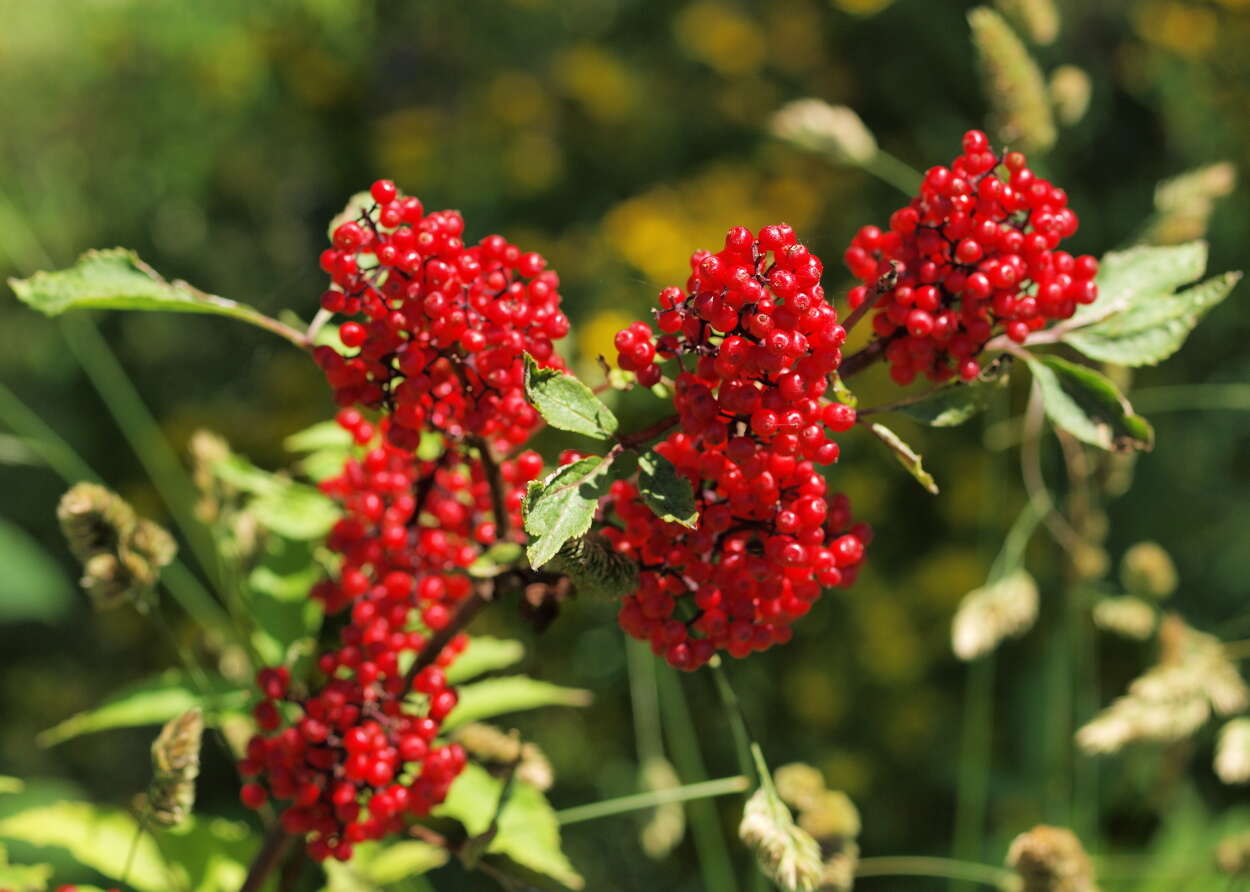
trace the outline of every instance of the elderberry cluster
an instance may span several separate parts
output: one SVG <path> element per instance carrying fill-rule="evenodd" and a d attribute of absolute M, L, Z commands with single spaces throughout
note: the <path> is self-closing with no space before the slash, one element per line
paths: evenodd
<path fill-rule="evenodd" d="M 1050 321 L 1071 317 L 1078 305 L 1091 303 L 1097 298 L 1097 259 L 1056 250 L 1061 241 L 1076 233 L 1080 220 L 1068 206 L 1067 192 L 1033 173 L 1022 153 L 995 154 L 985 134 L 974 130 L 963 135 L 963 153 L 948 166 L 931 167 L 925 174 L 919 195 L 891 216 L 888 231 L 871 225 L 860 229 L 843 257 L 852 274 L 864 282 L 849 293 L 852 308 L 876 298 L 873 329 L 886 343 L 885 352 L 894 381 L 909 384 L 919 372 L 939 382 L 957 374 L 967 381 L 981 372 L 976 357 L 993 335 L 1001 331 L 1018 344 Z"/>
<path fill-rule="evenodd" d="M 604 531 L 617 548 L 641 563 L 640 588 L 623 603 L 619 619 L 628 634 L 647 640 L 677 668 L 697 669 L 719 648 L 739 657 L 790 638 L 789 622 L 806 612 L 824 586 L 851 584 L 870 534 L 865 526 L 847 533 L 851 512 L 843 495 L 826 502 L 826 483 L 816 467 L 836 462 L 840 449 L 829 433 L 848 430 L 857 419 L 853 408 L 823 398 L 841 361 L 845 333 L 820 284 L 822 265 L 785 224 L 764 227 L 756 236 L 743 226 L 729 230 L 722 252 L 695 252 L 685 289 L 667 288 L 659 295 L 658 340 L 647 323 L 638 322 L 617 334 L 618 363 L 645 384 L 661 380 L 658 360 L 678 359 L 674 401 L 681 430 L 656 448 L 692 483 L 700 516 L 695 531 L 659 519 L 641 502 L 637 488 L 625 482 L 613 485 L 613 507 L 624 526 Z"/>
<path fill-rule="evenodd" d="M 423 429 L 434 429 L 456 440 L 472 437 L 518 445 L 526 441 L 539 419 L 524 397 L 522 353 L 528 351 L 541 365 L 563 366 L 552 343 L 568 334 L 569 321 L 560 309 L 559 279 L 539 253 L 522 252 L 499 235 L 490 235 L 471 247 L 463 243 L 464 221 L 458 212 L 449 210 L 427 213 L 418 198 L 401 196 L 392 181 L 380 180 L 370 188 L 374 205 L 333 229 L 333 247 L 323 252 L 320 265 L 331 277 L 332 287 L 322 295 L 323 310 L 361 319 L 343 322 L 338 333 L 348 355 L 323 346 L 314 353 L 341 405 L 385 409 L 392 421 L 386 437 L 399 448 L 415 449 Z"/>

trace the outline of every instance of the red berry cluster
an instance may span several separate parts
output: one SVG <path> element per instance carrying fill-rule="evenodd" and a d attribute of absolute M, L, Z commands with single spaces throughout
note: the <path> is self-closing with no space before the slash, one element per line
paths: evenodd
<path fill-rule="evenodd" d="M 266 785 L 252 781 L 241 788 L 241 801 L 250 808 L 261 808 L 270 796 L 290 803 L 281 811 L 281 825 L 290 834 L 307 835 L 307 849 L 312 858 L 350 860 L 355 844 L 404 830 L 405 817 L 425 815 L 444 799 L 451 784 L 467 762 L 459 744 L 440 746 L 435 743 L 442 721 L 458 701 L 443 672 L 468 642 L 463 636 L 448 645 L 434 663 L 417 672 L 409 688 L 400 658 L 419 652 L 426 642 L 421 633 L 396 627 L 378 637 L 349 626 L 342 649 L 320 656 L 319 666 L 329 679 L 315 692 L 302 698 L 291 693 L 289 674 L 285 667 L 261 670 L 257 682 L 264 696 L 254 713 L 261 732 L 252 738 L 239 768 L 245 776 L 263 776 Z M 283 703 L 291 722 L 283 728 Z"/>
<path fill-rule="evenodd" d="M 1097 259 L 1056 250 L 1061 241 L 1076 233 L 1079 223 L 1064 190 L 1035 175 L 1020 152 L 994 153 L 984 132 L 970 131 L 963 136 L 963 153 L 948 167 L 932 167 L 925 173 L 919 196 L 891 216 L 888 232 L 872 225 L 861 228 L 843 257 L 851 273 L 865 283 L 849 292 L 852 308 L 875 296 L 878 281 L 890 284 L 877 298 L 873 327 L 878 336 L 888 341 L 885 352 L 895 382 L 909 384 L 918 372 L 939 381 L 957 374 L 967 381 L 981 372 L 976 357 L 993 335 L 1003 330 L 1017 344 L 1052 320 L 1070 318 L 1078 305 L 1092 303 L 1097 298 Z"/>
<path fill-rule="evenodd" d="M 638 590 L 624 600 L 617 617 L 627 633 L 648 642 L 676 668 L 692 670 L 704 664 L 719 649 L 738 657 L 790 640 L 792 622 L 806 613 L 825 587 L 852 585 L 872 534 L 867 524 L 853 525 L 849 501 L 842 493 L 827 499 L 827 484 L 814 463 L 733 440 L 726 450 L 707 450 L 688 434 L 677 432 L 656 448 L 692 483 L 699 512 L 699 526 L 694 530 L 662 521 L 641 501 L 634 485 L 620 480 L 612 486 L 612 505 L 624 528 L 608 527 L 603 534 L 641 566 Z"/>
<path fill-rule="evenodd" d="M 559 279 L 538 253 L 525 253 L 495 234 L 470 247 L 463 242 L 464 220 L 456 210 L 426 213 L 419 199 L 401 196 L 392 182 L 383 180 L 372 185 L 373 207 L 334 228 L 333 247 L 323 252 L 320 265 L 331 276 L 332 287 L 322 295 L 322 307 L 329 312 L 363 318 L 342 323 L 338 333 L 349 355 L 322 346 L 314 353 L 341 405 L 386 409 L 393 422 L 386 435 L 399 448 L 416 448 L 422 429 L 434 429 L 456 439 L 473 436 L 521 445 L 538 422 L 538 415 L 524 398 L 522 352 L 529 352 L 541 365 L 563 366 L 552 343 L 568 334 L 568 318 L 560 311 Z"/>
<path fill-rule="evenodd" d="M 654 517 L 628 483 L 614 487 L 614 505 L 626 528 L 607 532 L 622 551 L 637 558 L 644 568 L 639 591 L 624 602 L 619 619 L 628 633 L 647 640 L 675 666 L 691 669 L 703 664 L 719 648 L 739 656 L 789 638 L 788 622 L 805 612 L 823 585 L 849 584 L 863 553 L 863 536 L 841 533 L 849 525 L 849 510 L 840 496 L 832 506 L 824 500 L 825 483 L 815 467 L 836 462 L 840 449 L 828 433 L 848 430 L 856 420 L 854 408 L 825 400 L 830 378 L 841 362 L 845 333 L 821 286 L 822 265 L 785 224 L 763 227 L 757 237 L 743 226 L 728 231 L 722 252 L 695 252 L 685 289 L 667 288 L 659 294 L 658 340 L 647 323 L 637 322 L 615 336 L 621 368 L 635 372 L 643 385 L 661 380 L 658 360 L 679 360 L 674 401 L 682 431 L 658 447 L 692 482 L 700 510 L 699 528 L 693 533 Z"/>

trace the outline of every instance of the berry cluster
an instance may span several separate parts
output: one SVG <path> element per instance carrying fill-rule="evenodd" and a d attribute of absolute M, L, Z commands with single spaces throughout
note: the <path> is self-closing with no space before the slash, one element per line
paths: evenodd
<path fill-rule="evenodd" d="M 463 242 L 464 220 L 456 210 L 426 213 L 419 199 L 401 196 L 392 182 L 383 180 L 372 185 L 373 206 L 333 229 L 333 246 L 322 253 L 320 266 L 331 276 L 332 287 L 322 295 L 322 307 L 329 312 L 362 318 L 342 323 L 338 333 L 348 355 L 320 346 L 315 353 L 340 405 L 386 409 L 392 421 L 386 437 L 399 448 L 414 449 L 423 429 L 434 429 L 456 440 L 473 437 L 519 445 L 528 438 L 539 418 L 524 398 L 522 352 L 529 352 L 541 365 L 563 366 L 552 344 L 569 332 L 568 318 L 560 311 L 559 279 L 538 253 L 525 253 L 495 234 L 470 247 Z"/>
<path fill-rule="evenodd" d="M 667 288 L 659 294 L 658 339 L 646 323 L 637 322 L 617 334 L 618 363 L 648 385 L 661 379 L 658 360 L 678 359 L 674 402 L 682 430 L 657 447 L 692 483 L 700 512 L 696 532 L 658 520 L 641 502 L 634 486 L 616 483 L 613 504 L 625 527 L 606 532 L 621 551 L 637 559 L 643 568 L 639 590 L 624 601 L 620 624 L 680 668 L 696 669 L 719 648 L 739 656 L 789 638 L 788 622 L 805 613 L 824 585 L 849 584 L 863 555 L 867 528 L 845 534 L 851 518 L 844 497 L 825 502 L 826 482 L 815 468 L 836 462 L 840 449 L 829 433 L 848 430 L 856 421 L 855 409 L 823 398 L 841 361 L 845 333 L 820 284 L 822 265 L 785 224 L 761 228 L 758 237 L 742 226 L 729 231 L 722 252 L 695 252 L 685 289 Z"/>
<path fill-rule="evenodd" d="M 241 800 L 250 808 L 261 808 L 270 796 L 290 803 L 281 813 L 281 825 L 290 834 L 307 835 L 308 853 L 317 860 L 351 858 L 355 844 L 402 830 L 406 816 L 421 816 L 443 801 L 451 784 L 467 761 L 459 744 L 435 745 L 441 723 L 458 701 L 443 672 L 468 641 L 462 637 L 449 644 L 433 663 L 418 671 L 410 683 L 400 668 L 402 656 L 419 652 L 426 642 L 421 633 L 396 629 L 377 636 L 349 627 L 341 650 L 321 655 L 318 664 L 329 680 L 309 697 L 293 696 L 286 667 L 262 670 L 257 680 L 264 697 L 254 712 L 261 732 L 252 738 L 239 768 L 245 776 L 263 775 L 268 788 L 255 780 L 241 787 Z M 282 703 L 293 719 L 283 728 Z"/>
<path fill-rule="evenodd" d="M 1097 259 L 1056 250 L 1061 241 L 1077 232 L 1078 217 L 1067 205 L 1066 192 L 1033 173 L 1022 153 L 995 154 L 984 132 L 970 131 L 963 136 L 963 153 L 948 167 L 931 167 L 924 176 L 919 196 L 891 216 L 888 231 L 870 225 L 860 229 L 843 257 L 852 274 L 866 283 L 849 292 L 852 308 L 876 296 L 875 333 L 888 342 L 884 350 L 895 382 L 909 384 L 918 372 L 939 381 L 957 374 L 967 381 L 981 372 L 976 357 L 992 336 L 1001 331 L 1018 344 L 1052 320 L 1070 318 L 1078 305 L 1092 303 L 1097 298 Z"/>

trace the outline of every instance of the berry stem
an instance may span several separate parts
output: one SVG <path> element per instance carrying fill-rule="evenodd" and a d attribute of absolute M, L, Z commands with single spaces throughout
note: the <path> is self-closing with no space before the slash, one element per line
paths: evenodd
<path fill-rule="evenodd" d="M 635 433 L 619 436 L 618 441 L 621 446 L 627 449 L 637 449 L 666 433 L 680 422 L 680 417 L 676 414 L 672 414 Z"/>
<path fill-rule="evenodd" d="M 504 486 L 499 467 L 489 445 L 483 438 L 473 437 L 469 441 L 478 451 L 486 478 L 489 485 L 496 528 L 496 540 L 506 542 L 510 533 L 510 517 L 506 505 Z"/>
<path fill-rule="evenodd" d="M 239 892 L 259 892 L 269 875 L 279 862 L 288 845 L 293 841 L 294 837 L 286 832 L 280 824 L 275 823 L 268 831 L 259 850 L 249 866 L 248 873 Z"/>
<path fill-rule="evenodd" d="M 838 371 L 840 377 L 844 380 L 859 373 L 884 357 L 888 339 L 882 338 L 876 338 L 863 348 L 847 357 L 842 363 Z"/>

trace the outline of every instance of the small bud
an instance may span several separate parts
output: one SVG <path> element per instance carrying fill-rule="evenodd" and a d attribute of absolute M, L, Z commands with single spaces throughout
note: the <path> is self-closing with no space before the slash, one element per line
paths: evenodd
<path fill-rule="evenodd" d="M 1218 777 L 1226 784 L 1244 784 L 1250 781 L 1250 718 L 1241 717 L 1231 720 L 1224 725 L 1219 733 L 1214 762 L 1214 768 Z"/>
<path fill-rule="evenodd" d="M 203 723 L 203 717 L 199 708 L 193 708 L 167 723 L 151 747 L 153 779 L 147 794 L 151 820 L 160 826 L 173 827 L 181 824 L 192 814 L 195 798 L 195 782 L 199 773 Z"/>
<path fill-rule="evenodd" d="M 1152 605 L 1134 596 L 1105 597 L 1096 603 L 1093 609 L 1093 619 L 1098 628 L 1135 640 L 1147 640 L 1154 631 L 1157 623 L 1156 610 Z"/>
<path fill-rule="evenodd" d="M 1049 45 L 1057 38 L 1060 27 L 1060 14 L 1053 0 L 995 0 L 996 7 L 1017 26 L 1034 43 L 1040 45 Z"/>
<path fill-rule="evenodd" d="M 1148 598 L 1163 599 L 1174 593 L 1178 585 L 1178 576 L 1175 565 L 1167 552 L 1157 542 L 1140 542 L 1128 549 L 1122 558 L 1120 572 L 1121 582 L 1129 592 Z"/>
<path fill-rule="evenodd" d="M 1016 871 L 1023 884 L 1021 892 L 1096 892 L 1097 888 L 1092 865 L 1076 835 L 1066 828 L 1038 825 L 1031 830 L 1016 837 L 1010 846 L 1006 862 L 1008 866 Z"/>
<path fill-rule="evenodd" d="M 642 828 L 640 834 L 640 844 L 647 856 L 656 860 L 666 857 L 683 839 L 685 832 L 685 812 L 681 803 L 671 802 L 656 807 Z M 671 764 L 665 758 L 651 758 L 644 763 L 641 770 L 643 787 L 648 790 L 656 791 L 680 787 L 680 780 Z"/>
<path fill-rule="evenodd" d="M 952 624 L 952 649 L 961 660 L 972 660 L 995 649 L 1006 637 L 1023 635 L 1036 621 L 1038 606 L 1038 591 L 1033 579 L 1025 570 L 1017 570 L 1004 578 L 970 592 L 962 600 Z"/>
<path fill-rule="evenodd" d="M 810 835 L 795 825 L 789 811 L 777 796 L 762 786 L 747 800 L 739 828 L 739 836 L 753 851 L 760 870 L 787 892 L 811 892 L 820 886 L 824 869 L 819 845 Z"/>
<path fill-rule="evenodd" d="M 858 115 L 849 107 L 831 105 L 819 99 L 809 98 L 791 102 L 775 113 L 770 126 L 772 133 L 779 138 L 807 150 L 826 154 L 839 163 L 861 165 L 870 162 L 878 152 L 876 140 Z"/>
<path fill-rule="evenodd" d="M 1048 86 L 1049 95 L 1059 122 L 1065 126 L 1073 126 L 1083 118 L 1088 110 L 1091 99 L 1093 86 L 1088 74 L 1083 70 L 1073 65 L 1060 65 L 1052 71 Z"/>
<path fill-rule="evenodd" d="M 1056 133 L 1050 102 L 1042 72 L 1021 41 L 999 14 L 985 7 L 977 7 L 967 14 L 982 75 L 983 89 L 991 107 L 991 125 L 999 139 L 1024 152 L 1045 151 L 1055 143 Z"/>

